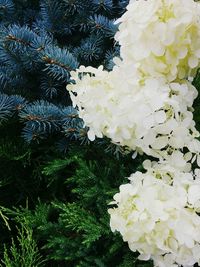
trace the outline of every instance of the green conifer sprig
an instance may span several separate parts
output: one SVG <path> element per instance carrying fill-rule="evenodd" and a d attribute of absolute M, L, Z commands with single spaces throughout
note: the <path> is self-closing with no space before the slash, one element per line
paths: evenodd
<path fill-rule="evenodd" d="M 23 226 L 20 227 L 22 228 L 17 228 L 18 232 L 17 238 L 17 242 L 12 239 L 12 243 L 8 249 L 5 245 L 4 250 L 3 258 L 0 265 L 2 267 L 43 267 L 44 265 L 44 261 L 41 256 L 38 249 L 37 245 L 34 239 L 33 238 L 33 234 L 32 230 L 27 228 Z"/>

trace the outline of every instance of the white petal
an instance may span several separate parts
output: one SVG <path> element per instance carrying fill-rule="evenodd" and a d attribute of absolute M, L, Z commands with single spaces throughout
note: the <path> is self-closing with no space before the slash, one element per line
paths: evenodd
<path fill-rule="evenodd" d="M 88 137 L 90 141 L 94 141 L 95 139 L 95 135 L 93 130 L 89 130 L 87 134 L 88 134 Z"/>
<path fill-rule="evenodd" d="M 191 56 L 188 61 L 189 66 L 192 68 L 194 68 L 198 66 L 199 61 L 197 57 L 193 56 Z"/>

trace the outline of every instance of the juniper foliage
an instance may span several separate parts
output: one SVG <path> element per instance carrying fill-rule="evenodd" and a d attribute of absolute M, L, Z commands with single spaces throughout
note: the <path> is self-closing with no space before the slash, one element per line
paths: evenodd
<path fill-rule="evenodd" d="M 31 208 L 32 204 L 30 203 L 25 206 L 16 207 L 12 209 L 8 208 L 4 208 L 3 212 L 10 218 L 10 224 L 24 225 L 27 229 L 33 230 L 35 240 L 40 246 L 41 255 L 45 255 L 46 266 L 78 266 L 119 266 L 150 267 L 152 263 L 143 263 L 136 260 L 136 255 L 130 253 L 127 245 L 123 242 L 118 234 L 113 234 L 110 230 L 109 224 L 108 205 L 117 189 L 120 184 L 126 182 L 123 178 L 136 169 L 129 154 L 121 159 L 113 158 L 112 153 L 105 155 L 103 148 L 98 150 L 98 155 L 93 147 L 89 146 L 87 150 L 78 148 L 71 149 L 68 157 L 58 158 L 53 157 L 49 162 L 45 162 L 41 167 L 40 171 L 46 181 L 47 195 L 52 197 L 45 204 L 42 198 L 35 200 L 34 208 Z M 142 169 L 141 165 L 143 158 L 139 158 L 135 163 L 138 171 Z"/>
<path fill-rule="evenodd" d="M 12 238 L 12 243 L 9 249 L 8 250 L 5 246 L 4 251 L 3 259 L 2 261 L 3 265 L 1 264 L 0 266 L 12 267 L 16 266 L 27 267 L 42 267 L 44 262 L 41 258 L 37 245 L 35 241 L 32 236 L 32 230 L 26 229 L 23 225 L 22 228 L 18 230 L 18 235 L 17 240 L 19 244 L 18 247 L 15 243 L 13 239 Z"/>

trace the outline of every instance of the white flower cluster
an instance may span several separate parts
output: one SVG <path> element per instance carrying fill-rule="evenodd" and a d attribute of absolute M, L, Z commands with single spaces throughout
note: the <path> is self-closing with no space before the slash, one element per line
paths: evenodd
<path fill-rule="evenodd" d="M 116 230 L 120 232 L 125 242 L 128 242 L 129 248 L 133 251 L 139 251 L 140 255 L 138 259 L 145 260 L 153 259 L 155 266 L 166 267 L 184 266 L 191 267 L 197 262 L 200 263 L 200 217 L 196 212 L 200 211 L 200 176 L 198 172 L 195 175 L 191 173 L 185 173 L 177 170 L 168 165 L 161 164 L 157 164 L 148 168 L 146 173 L 137 172 L 129 177 L 131 182 L 120 186 L 120 192 L 115 195 L 113 204 L 118 206 L 108 210 L 111 216 L 110 223 L 112 231 Z"/>
<path fill-rule="evenodd" d="M 121 57 L 126 61 L 130 61 L 138 63 L 138 68 L 143 75 L 153 77 L 164 76 L 168 81 L 172 81 L 178 78 L 182 79 L 192 75 L 194 75 L 199 63 L 200 55 L 200 4 L 191 0 L 130 0 L 127 11 L 117 22 L 120 22 L 119 30 L 116 35 L 115 38 L 121 46 Z"/>
<path fill-rule="evenodd" d="M 68 86 L 73 104 L 78 107 L 80 116 L 89 128 L 88 137 L 92 141 L 97 137 L 107 136 L 115 143 L 159 159 L 159 163 L 145 162 L 146 173 L 137 172 L 130 177 L 131 183 L 120 186 L 120 192 L 114 196 L 117 207 L 109 210 L 111 218 L 110 224 L 113 231 L 119 231 L 132 250 L 140 252 L 140 259 L 146 260 L 153 259 L 156 267 L 173 267 L 178 266 L 191 267 L 196 263 L 200 263 L 200 199 L 200 170 L 190 172 L 194 161 L 200 166 L 200 141 L 197 139 L 200 135 L 196 129 L 193 117 L 193 103 L 197 95 L 197 91 L 191 83 L 200 64 L 200 3 L 190 0 L 130 0 L 126 13 L 117 21 L 121 23 L 115 38 L 120 44 L 121 59 L 115 59 L 115 66 L 111 72 L 105 71 L 101 65 L 98 69 L 82 66 L 77 70 L 71 73 L 74 83 Z"/>
<path fill-rule="evenodd" d="M 103 71 L 101 67 L 97 69 L 90 67 L 82 67 L 71 75 L 76 84 L 67 86 L 70 91 L 71 98 L 75 106 L 79 107 L 79 115 L 90 129 L 88 135 L 91 140 L 95 140 L 95 136 L 100 137 L 107 136 L 115 143 L 128 147 L 133 150 L 137 150 L 158 158 L 167 158 L 172 152 L 172 150 L 188 148 L 193 141 L 194 137 L 198 137 L 199 135 L 195 128 L 195 124 L 193 120 L 192 108 L 193 102 L 197 95 L 197 90 L 188 82 L 183 80 L 179 83 L 175 82 L 167 84 L 163 79 L 148 78 L 141 85 L 136 74 L 133 79 L 130 68 L 124 65 L 120 66 L 115 66 L 112 72 Z"/>
<path fill-rule="evenodd" d="M 115 38 L 120 42 L 122 60 L 115 59 L 116 65 L 112 71 L 108 73 L 101 65 L 98 69 L 82 66 L 71 75 L 75 83 L 68 86 L 74 106 L 78 107 L 80 116 L 89 128 L 88 137 L 92 141 L 97 137 L 107 136 L 112 142 L 136 151 L 162 159 L 167 159 L 174 150 L 181 150 L 185 148 L 194 153 L 200 166 L 200 142 L 195 138 L 200 136 L 195 127 L 192 111 L 193 102 L 197 95 L 197 90 L 185 79 L 180 80 L 181 76 L 188 78 L 192 75 L 192 71 L 199 66 L 200 46 L 200 4 L 191 0 L 140 0 L 138 1 L 130 1 L 127 12 L 119 19 L 121 23 Z M 158 60 L 164 60 L 167 71 L 163 72 Z M 161 49 L 164 53 L 158 57 L 154 52 Z M 185 56 L 180 60 L 179 54 L 183 49 Z M 195 58 L 196 64 L 191 66 L 191 60 Z M 157 66 L 159 71 L 154 71 Z M 148 68 L 151 72 L 144 70 Z"/>

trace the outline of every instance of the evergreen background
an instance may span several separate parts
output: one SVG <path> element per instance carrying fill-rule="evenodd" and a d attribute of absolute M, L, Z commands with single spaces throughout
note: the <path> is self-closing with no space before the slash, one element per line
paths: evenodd
<path fill-rule="evenodd" d="M 119 55 L 119 47 L 113 37 L 118 28 L 113 22 L 124 13 L 128 0 L 107 0 L 0 0 L 0 185 L 0 266 L 13 267 L 60 266 L 89 267 L 152 267 L 152 262 L 141 262 L 137 260 L 137 254 L 130 252 L 127 245 L 118 234 L 113 234 L 109 226 L 108 205 L 120 184 L 127 182 L 126 178 L 133 172 L 142 169 L 142 163 L 145 157 L 139 157 L 133 161 L 130 153 L 124 148 L 113 145 L 106 139 L 100 140 L 90 143 L 87 137 L 87 128 L 84 129 L 82 120 L 78 118 L 76 109 L 72 108 L 69 96 L 66 90 L 66 85 L 71 82 L 69 72 L 81 65 L 104 66 L 107 70 L 112 70 L 113 64 L 113 57 Z M 199 100 L 195 105 L 195 118 L 198 128 L 200 113 Z M 198 89 L 200 82 L 200 75 L 196 76 L 194 83 Z"/>

